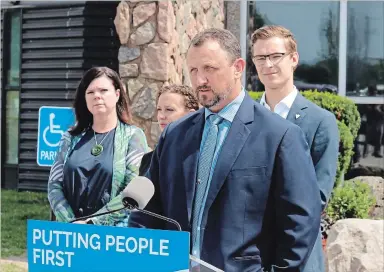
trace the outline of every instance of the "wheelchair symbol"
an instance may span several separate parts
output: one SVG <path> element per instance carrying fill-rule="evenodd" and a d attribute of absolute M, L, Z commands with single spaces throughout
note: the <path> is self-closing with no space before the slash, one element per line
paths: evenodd
<path fill-rule="evenodd" d="M 56 147 L 59 145 L 60 141 L 60 139 L 58 142 L 54 143 L 49 142 L 47 139 L 47 135 L 48 131 L 52 134 L 60 134 L 60 138 L 61 140 L 61 136 L 65 133 L 64 132 L 63 130 L 60 130 L 60 125 L 54 125 L 53 122 L 55 118 L 55 114 L 53 113 L 52 112 L 49 116 L 49 126 L 46 127 L 43 132 L 43 139 L 46 144 L 51 147 Z"/>

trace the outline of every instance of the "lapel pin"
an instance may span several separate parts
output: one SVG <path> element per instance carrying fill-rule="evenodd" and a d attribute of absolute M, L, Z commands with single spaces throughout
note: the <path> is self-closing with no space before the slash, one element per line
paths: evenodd
<path fill-rule="evenodd" d="M 295 119 L 298 119 L 300 116 L 300 114 L 296 114 L 295 117 Z"/>

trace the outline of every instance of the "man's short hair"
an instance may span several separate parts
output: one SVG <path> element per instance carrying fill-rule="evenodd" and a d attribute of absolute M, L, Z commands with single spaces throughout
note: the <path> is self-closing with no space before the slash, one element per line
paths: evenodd
<path fill-rule="evenodd" d="M 236 59 L 241 57 L 241 53 L 239 41 L 237 39 L 231 32 L 225 29 L 211 28 L 204 30 L 196 35 L 192 40 L 190 44 L 189 48 L 193 46 L 198 47 L 204 44 L 208 40 L 214 41 L 218 42 L 220 46 L 223 50 L 227 52 L 231 62 L 234 62 Z"/>
<path fill-rule="evenodd" d="M 251 39 L 252 43 L 252 48 L 258 39 L 259 40 L 263 40 L 275 37 L 279 37 L 285 39 L 286 43 L 287 50 L 290 52 L 297 52 L 297 43 L 292 32 L 286 28 L 282 26 L 274 25 L 266 25 L 262 27 L 253 32 Z"/>

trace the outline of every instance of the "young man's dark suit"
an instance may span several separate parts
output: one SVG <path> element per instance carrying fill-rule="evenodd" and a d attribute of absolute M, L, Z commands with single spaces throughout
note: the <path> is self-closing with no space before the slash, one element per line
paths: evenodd
<path fill-rule="evenodd" d="M 311 102 L 298 93 L 288 114 L 287 119 L 301 128 L 305 135 L 310 151 L 316 173 L 318 186 L 319 186 L 323 211 L 331 195 L 335 181 L 337 166 L 339 143 L 338 127 L 334 114 L 322 108 Z M 319 229 L 318 238 L 308 261 L 305 272 L 320 272 L 325 271 L 325 263 L 322 250 L 321 233 Z"/>

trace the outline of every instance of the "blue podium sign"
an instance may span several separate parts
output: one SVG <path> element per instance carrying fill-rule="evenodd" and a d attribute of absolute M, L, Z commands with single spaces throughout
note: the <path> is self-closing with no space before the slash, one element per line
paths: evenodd
<path fill-rule="evenodd" d="M 189 233 L 187 232 L 115 227 L 64 223 L 46 221 L 28 220 L 27 246 L 28 250 L 28 266 L 30 272 L 42 272 L 71 271 L 75 272 L 92 271 L 112 271 L 116 272 L 123 271 L 165 271 L 169 272 L 180 271 L 189 271 Z"/>
<path fill-rule="evenodd" d="M 60 140 L 64 132 L 68 130 L 70 126 L 74 125 L 75 121 L 75 117 L 73 109 L 68 107 L 50 107 L 44 106 L 39 109 L 38 135 L 37 154 L 37 164 L 40 166 L 52 166 L 58 150 Z"/>

